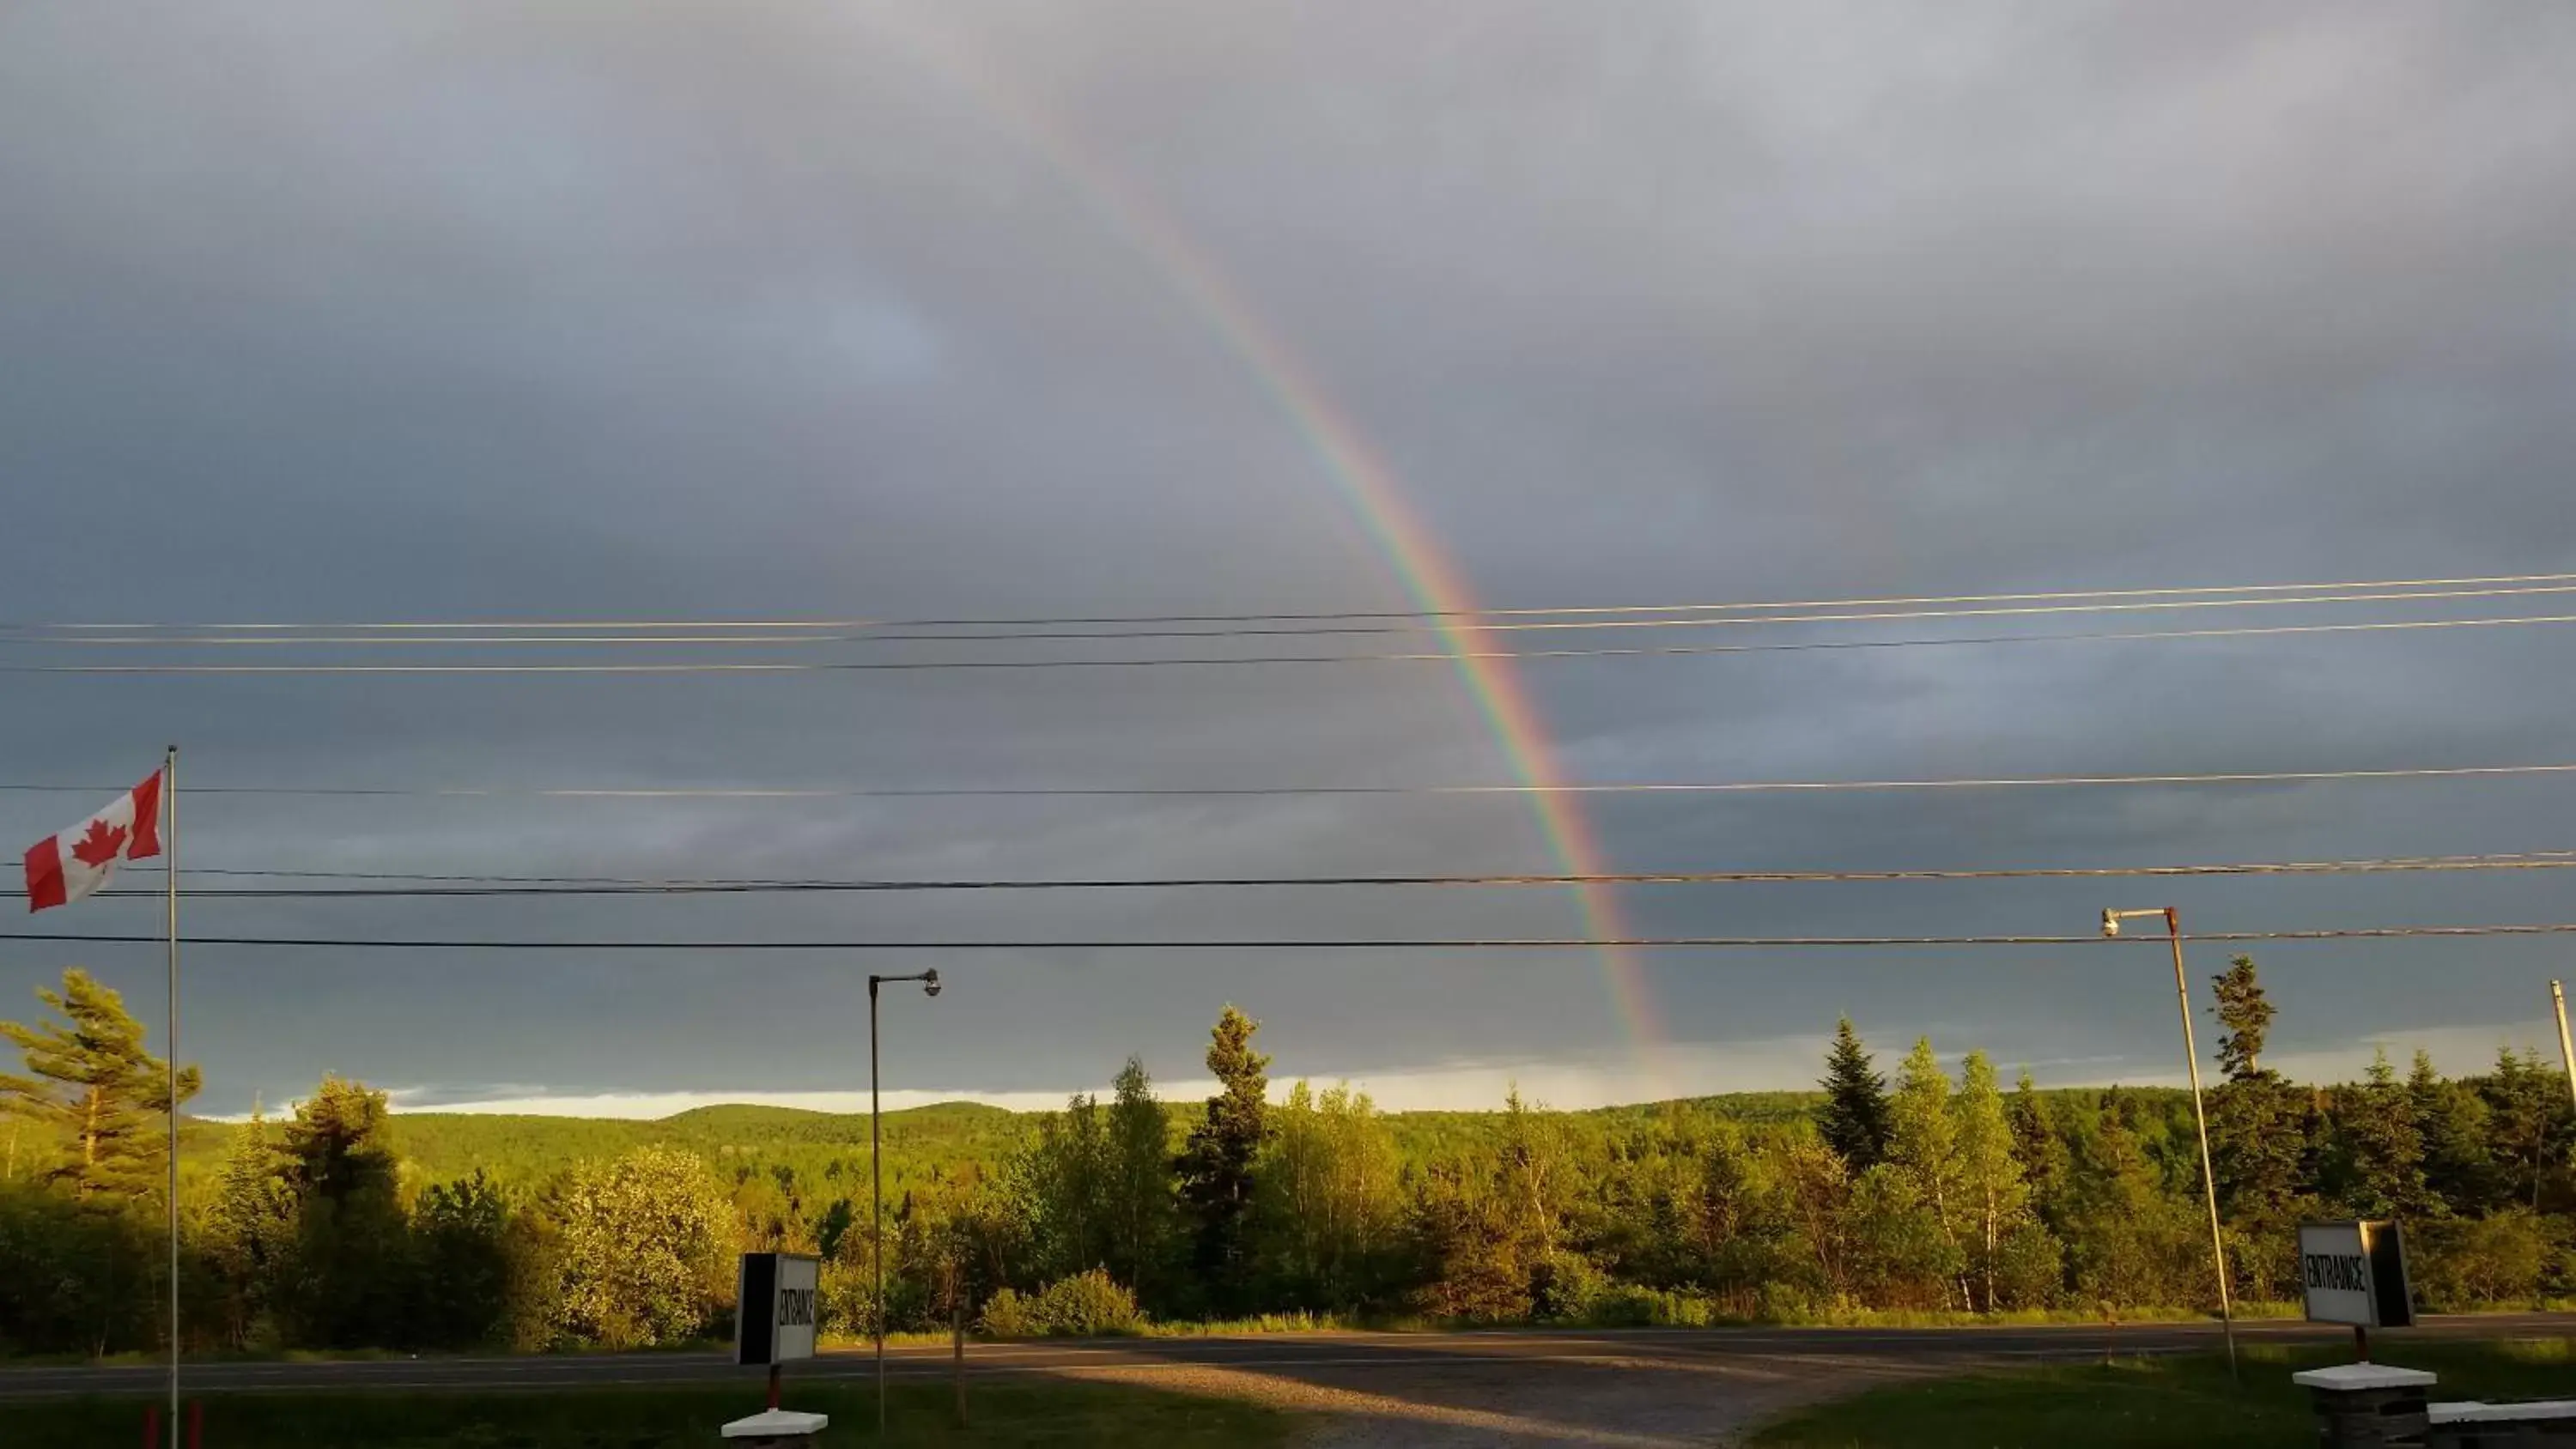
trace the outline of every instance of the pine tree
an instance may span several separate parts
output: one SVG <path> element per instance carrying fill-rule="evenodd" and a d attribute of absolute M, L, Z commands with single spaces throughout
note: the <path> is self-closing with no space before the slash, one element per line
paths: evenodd
<path fill-rule="evenodd" d="M 1891 1130 L 1890 1107 L 1884 1078 L 1875 1071 L 1873 1059 L 1858 1037 L 1848 1016 L 1838 1020 L 1835 1039 L 1828 1056 L 1828 1073 L 1819 1084 L 1829 1097 L 1820 1112 L 1818 1124 L 1824 1143 L 1842 1157 L 1847 1168 L 1855 1177 L 1886 1158 Z"/>
<path fill-rule="evenodd" d="M 410 1262 L 408 1226 L 398 1194 L 398 1167 L 386 1094 L 331 1075 L 297 1109 L 285 1132 L 285 1150 L 299 1217 L 293 1316 L 305 1344 L 322 1347 L 364 1347 L 409 1341 Z"/>
<path fill-rule="evenodd" d="M 66 970 L 60 990 L 40 988 L 36 996 L 65 1020 L 28 1025 L 0 1021 L 0 1034 L 22 1051 L 27 1074 L 0 1074 L 0 1114 L 25 1118 L 75 1147 L 74 1157 L 47 1175 L 71 1184 L 79 1197 L 142 1198 L 163 1188 L 167 1148 L 166 1115 L 170 1106 L 165 1064 L 145 1051 L 146 1031 L 124 1007 L 120 995 L 79 968 Z M 190 1065 L 177 1073 L 178 1102 L 194 1098 L 202 1084 L 199 1069 Z"/>
<path fill-rule="evenodd" d="M 2218 1040 L 2218 1058 L 2229 1080 L 2249 1079 L 2262 1071 L 2259 1059 L 2275 1012 L 2258 981 L 2256 966 L 2250 956 L 2234 956 L 2228 971 L 2212 977 L 2217 1004 L 2211 1010 L 2227 1031 Z"/>
<path fill-rule="evenodd" d="M 1251 1048 L 1259 1024 L 1228 1004 L 1213 1027 L 1205 1062 L 1221 1089 L 1207 1101 L 1203 1122 L 1193 1128 L 1178 1164 L 1182 1195 L 1197 1219 L 1195 1257 L 1201 1280 L 1224 1309 L 1238 1307 L 1252 1268 L 1247 1220 L 1253 1203 L 1255 1163 L 1267 1138 L 1266 1099 L 1268 1058 Z"/>

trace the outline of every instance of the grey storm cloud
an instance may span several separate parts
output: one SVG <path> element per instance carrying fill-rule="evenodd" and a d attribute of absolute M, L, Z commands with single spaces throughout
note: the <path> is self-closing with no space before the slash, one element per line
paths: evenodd
<path fill-rule="evenodd" d="M 1376 451 L 1478 596 L 1498 605 L 1620 604 L 2534 573 L 2576 569 L 2576 259 L 2576 15 L 2525 5 L 2054 6 L 1014 3 L 795 7 L 540 5 L 16 5 L 0 18 L 0 613 L 12 621 L 1067 616 L 1404 608 L 1408 594 L 1228 326 L 1259 328 Z M 1392 664 L 739 679 L 0 678 L 0 783 L 123 783 L 175 737 L 196 783 L 434 786 L 1430 784 L 1503 780 L 1508 763 L 1445 665 Z M 2540 763 L 2565 759 L 2563 631 L 2536 626 L 2408 634 L 1540 661 L 1521 668 L 1570 776 L 1592 780 L 1835 779 Z M 560 874 L 1075 875 L 1533 870 L 1555 860 L 1510 798 L 572 801 L 198 797 L 187 804 L 191 864 Z M 339 954 L 193 950 L 190 1042 L 224 1107 L 340 1070 L 445 1096 L 845 1087 L 860 961 L 763 954 Z M 1285 1071 L 1370 1074 L 1463 1061 L 1622 1061 L 1630 1050 L 1598 962 L 1576 953 L 1025 953 L 940 959 L 959 989 L 909 1026 L 935 1090 L 1022 1091 L 1092 1082 L 1131 1049 L 1180 1077 L 1223 1001 L 1266 1017 Z M 1585 807 L 1613 864 L 1640 869 L 2160 863 L 2564 848 L 2564 787 L 2508 782 L 1602 799 Z M 675 901 L 198 903 L 206 933 L 875 939 L 1565 935 L 1583 922 L 1560 892 L 1391 890 Z M 2164 1075 L 2170 1000 L 2140 956 L 1961 952 L 1650 956 L 1661 1034 L 1716 1056 L 1830 1025 Z M 2565 918 L 2552 872 L 2489 876 L 1635 889 L 1620 904 L 1640 932 L 2079 933 L 2112 890 L 2222 928 Z M 2425 941 L 2268 950 L 2293 1048 L 2530 1019 L 2546 944 Z M 55 974 L 74 948 L 0 941 L 0 1003 Z M 73 796 L 0 794 L 0 820 L 31 840 L 86 808 Z M 151 952 L 99 947 L 90 964 L 149 997 Z M 1219 316 L 1174 259 L 1222 277 L 1250 321 Z M 65 929 L 149 929 L 137 902 L 94 906 Z M 2043 627 L 1962 619 L 1888 627 L 1929 637 Z"/>

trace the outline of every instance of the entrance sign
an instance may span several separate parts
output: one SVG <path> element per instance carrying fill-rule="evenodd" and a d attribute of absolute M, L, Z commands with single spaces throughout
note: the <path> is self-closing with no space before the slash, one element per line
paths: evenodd
<path fill-rule="evenodd" d="M 2411 1300 L 2402 1234 L 2395 1221 L 2357 1221 L 2303 1225 L 2299 1232 L 2299 1273 L 2308 1321 L 2348 1324 L 2363 1328 L 2411 1326 Z"/>
<path fill-rule="evenodd" d="M 747 1253 L 741 1257 L 737 1314 L 737 1363 L 741 1365 L 772 1365 L 815 1356 L 819 1259 L 810 1255 L 778 1253 Z"/>

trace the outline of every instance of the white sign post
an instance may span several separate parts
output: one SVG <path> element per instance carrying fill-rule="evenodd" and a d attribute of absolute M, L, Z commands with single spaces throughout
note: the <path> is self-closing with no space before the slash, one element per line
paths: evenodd
<path fill-rule="evenodd" d="M 2308 1321 L 2350 1324 L 2355 1330 L 2360 1360 L 2368 1362 L 2367 1330 L 2374 1327 L 2404 1327 L 2412 1325 L 2411 1301 L 2402 1234 L 2395 1221 L 2356 1221 L 2302 1225 L 2299 1234 L 2299 1273 Z"/>
<path fill-rule="evenodd" d="M 723 1425 L 724 1438 L 750 1441 L 749 1445 L 783 1445 L 807 1443 L 828 1424 L 828 1416 L 780 1410 L 780 1365 L 787 1361 L 811 1358 L 815 1355 L 820 1261 L 812 1255 L 777 1253 L 742 1254 L 738 1282 L 736 1352 L 738 1365 L 765 1365 L 769 1369 L 767 1412 Z"/>

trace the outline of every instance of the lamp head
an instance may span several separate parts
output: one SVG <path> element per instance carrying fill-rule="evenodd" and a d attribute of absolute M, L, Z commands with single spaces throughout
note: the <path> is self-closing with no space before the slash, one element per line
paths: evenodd
<path fill-rule="evenodd" d="M 923 978 L 925 994 L 934 998 L 940 994 L 941 985 L 937 970 L 933 968 L 925 972 Z"/>
<path fill-rule="evenodd" d="M 2114 938 L 2120 935 L 2120 912 L 2106 908 L 2101 914 L 2101 927 L 2102 935 L 2107 938 Z"/>

